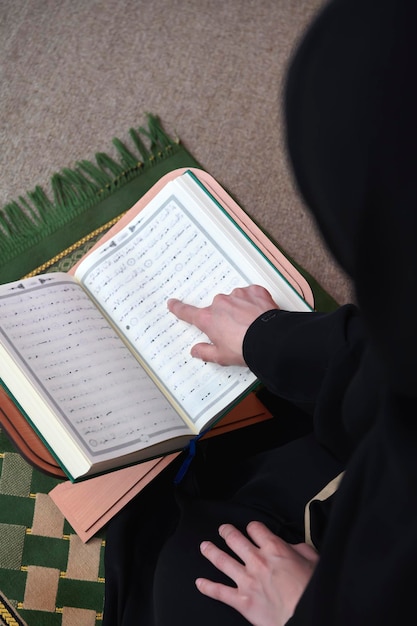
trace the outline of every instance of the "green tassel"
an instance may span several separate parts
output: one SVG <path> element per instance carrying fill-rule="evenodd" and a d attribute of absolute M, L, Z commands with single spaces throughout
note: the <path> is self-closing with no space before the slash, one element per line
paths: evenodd
<path fill-rule="evenodd" d="M 129 132 L 130 136 L 132 139 L 134 143 L 136 148 L 141 156 L 142 160 L 142 161 L 146 161 L 150 158 L 151 154 L 143 142 L 140 136 L 136 130 L 132 128 Z"/>
<path fill-rule="evenodd" d="M 64 173 L 52 175 L 51 185 L 56 208 L 62 210 L 69 206 L 75 208 L 77 204 L 83 200 L 82 195 L 82 190 L 77 186 L 72 183 Z"/>
<path fill-rule="evenodd" d="M 112 177 L 94 164 L 89 161 L 84 160 L 77 163 L 78 168 L 85 173 L 97 184 L 99 191 L 112 183 Z"/>
<path fill-rule="evenodd" d="M 108 171 L 113 179 L 120 177 L 124 173 L 124 168 L 108 155 L 104 153 L 96 153 L 96 160 L 100 168 L 104 171 Z"/>
<path fill-rule="evenodd" d="M 129 170 L 135 168 L 138 163 L 138 159 L 118 138 L 113 139 L 113 143 L 118 151 L 120 155 L 122 164 L 125 170 Z"/>
<path fill-rule="evenodd" d="M 22 204 L 36 222 L 37 215 L 44 219 L 45 219 L 49 212 L 54 210 L 54 205 L 47 196 L 43 189 L 39 186 L 37 186 L 34 191 L 31 191 L 27 194 L 32 204 L 32 205 L 24 200 L 23 198 L 20 199 Z"/>
<path fill-rule="evenodd" d="M 81 200 L 85 200 L 93 196 L 100 190 L 100 186 L 93 181 L 89 180 L 79 169 L 72 170 L 68 168 L 64 168 L 62 171 L 62 176 L 64 176 L 69 183 L 77 189 Z"/>
<path fill-rule="evenodd" d="M 160 124 L 158 120 L 155 116 L 149 115 L 148 118 L 149 133 L 149 137 L 156 147 L 159 145 L 164 149 L 165 149 L 172 145 L 172 140 L 165 132 Z M 147 135 L 147 131 L 143 128 L 138 129 Z"/>
<path fill-rule="evenodd" d="M 12 202 L 8 204 L 0 215 L 0 228 L 3 230 L 7 237 L 12 237 L 17 229 L 25 235 L 33 229 L 36 225 L 36 221 L 31 219 L 26 213 L 22 213 L 22 209 L 20 205 L 15 202 Z M 39 221 L 39 217 L 35 219 Z"/>

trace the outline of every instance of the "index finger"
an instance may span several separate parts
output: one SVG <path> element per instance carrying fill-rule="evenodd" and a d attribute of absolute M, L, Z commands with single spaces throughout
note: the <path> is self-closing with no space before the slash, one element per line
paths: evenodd
<path fill-rule="evenodd" d="M 200 309 L 197 307 L 183 302 L 177 299 L 172 298 L 167 301 L 167 306 L 169 311 L 174 314 L 177 318 L 190 324 L 196 325 L 195 321 L 197 316 Z"/>

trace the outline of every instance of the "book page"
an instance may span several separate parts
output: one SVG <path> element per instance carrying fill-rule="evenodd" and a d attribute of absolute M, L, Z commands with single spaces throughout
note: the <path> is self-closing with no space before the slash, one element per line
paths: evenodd
<path fill-rule="evenodd" d="M 66 425 L 73 438 L 90 458 L 102 460 L 138 449 L 187 431 L 182 421 L 118 336 L 115 331 L 75 280 L 65 274 L 55 273 L 0 286 L 0 345 L 4 348 L 0 362 L 0 375 L 12 393 L 17 377 L 7 364 L 7 354 L 20 364 L 26 377 Z M 39 409 L 36 416 L 27 411 L 35 425 L 44 436 L 54 427 Z M 28 403 L 34 394 L 28 389 Z"/>
<path fill-rule="evenodd" d="M 246 367 L 223 367 L 190 357 L 190 348 L 194 343 L 208 340 L 198 329 L 176 319 L 167 309 L 166 302 L 171 296 L 199 306 L 209 305 L 217 292 L 230 293 L 234 288 L 248 286 L 252 281 L 227 252 L 219 247 L 214 237 L 201 225 L 176 188 L 169 183 L 131 223 L 86 258 L 77 269 L 76 276 L 138 354 L 154 377 L 173 395 L 181 409 L 196 426 L 217 413 L 255 382 L 255 377 Z"/>

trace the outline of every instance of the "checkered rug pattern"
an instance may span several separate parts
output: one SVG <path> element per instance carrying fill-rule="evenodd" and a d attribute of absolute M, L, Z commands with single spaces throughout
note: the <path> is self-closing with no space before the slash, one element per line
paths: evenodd
<path fill-rule="evenodd" d="M 9 605 L 15 609 L 28 626 L 96 626 L 101 624 L 104 594 L 104 539 L 98 535 L 84 545 L 49 497 L 48 493 L 59 481 L 35 470 L 18 454 L 3 432 L 0 432 L 0 590 L 7 598 Z M 7 621 L 8 613 L 0 601 L 4 614 L 3 618 L 8 625 L 20 624 L 18 621 Z"/>

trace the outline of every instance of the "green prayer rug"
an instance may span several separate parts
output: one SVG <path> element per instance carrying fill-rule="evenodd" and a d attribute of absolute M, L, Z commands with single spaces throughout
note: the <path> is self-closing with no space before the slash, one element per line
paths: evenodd
<path fill-rule="evenodd" d="M 0 283 L 16 280 L 28 274 L 49 271 L 68 271 L 120 217 L 128 209 L 164 174 L 179 167 L 198 167 L 197 162 L 178 140 L 171 139 L 154 116 L 148 115 L 147 126 L 130 130 L 131 148 L 117 139 L 113 140 L 119 156 L 118 161 L 102 153 L 96 155 L 95 162 L 81 161 L 72 169 L 67 168 L 54 175 L 51 182 L 53 200 L 49 199 L 40 187 L 6 206 L 0 213 Z M 104 595 L 104 531 L 84 545 L 47 494 L 60 481 L 31 468 L 0 429 L 0 624 L 38 626 L 94 626 L 101 623 Z"/>
<path fill-rule="evenodd" d="M 68 271 L 120 217 L 127 210 L 165 173 L 180 167 L 199 167 L 198 163 L 179 141 L 168 136 L 155 116 L 148 115 L 146 125 L 130 130 L 130 147 L 118 139 L 112 140 L 119 156 L 114 159 L 103 153 L 95 155 L 95 161 L 79 161 L 73 169 L 65 168 L 53 176 L 51 181 L 52 199 L 39 187 L 0 210 L 0 283 L 17 280 L 27 275 L 50 271 Z M 101 623 L 104 594 L 104 576 L 103 561 L 105 541 L 104 531 L 84 545 L 47 495 L 59 480 L 45 475 L 28 465 L 0 429 L 0 624 L 38 626 L 95 626 Z M 337 304 L 307 272 L 299 268 L 311 284 L 318 310 L 332 310 Z"/>

